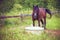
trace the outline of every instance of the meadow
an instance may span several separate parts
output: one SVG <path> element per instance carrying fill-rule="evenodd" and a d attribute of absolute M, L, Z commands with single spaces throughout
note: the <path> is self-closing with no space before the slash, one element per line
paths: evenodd
<path fill-rule="evenodd" d="M 5 20 L 4 25 L 4 27 L 1 27 L 0 30 L 0 40 L 60 40 L 60 37 L 58 36 L 54 36 L 50 34 L 44 33 L 45 32 L 41 33 L 43 34 L 37 35 L 30 33 L 26 33 L 24 29 L 26 26 L 30 26 L 32 23 L 31 16 L 27 17 L 24 17 L 23 22 L 21 21 L 20 17 L 16 18 L 8 18 L 3 20 Z M 47 20 L 46 28 L 51 30 L 55 30 L 60 29 L 60 21 L 59 23 L 60 19 L 59 17 L 56 17 L 56 15 L 53 15 L 51 19 L 47 18 L 49 17 L 47 14 L 46 22 Z M 27 10 L 29 9 L 21 9 L 23 10 L 18 9 L 20 7 L 21 6 L 17 5 L 18 7 L 17 9 L 16 7 L 15 5 L 15 8 L 11 9 L 11 11 L 10 12 L 6 12 L 5 16 L 6 15 L 7 16 L 12 15 L 10 16 L 16 15 L 20 15 L 21 13 L 24 14 L 31 14 L 32 12 L 32 10 L 31 9 Z M 20 11 L 19 12 L 19 10 L 20 10 Z"/>

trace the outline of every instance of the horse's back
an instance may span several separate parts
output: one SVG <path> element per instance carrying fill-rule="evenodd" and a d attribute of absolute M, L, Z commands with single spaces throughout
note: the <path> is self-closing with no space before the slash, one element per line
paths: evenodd
<path fill-rule="evenodd" d="M 46 13 L 45 8 L 39 8 L 39 16 L 41 17 L 45 17 L 46 15 Z"/>

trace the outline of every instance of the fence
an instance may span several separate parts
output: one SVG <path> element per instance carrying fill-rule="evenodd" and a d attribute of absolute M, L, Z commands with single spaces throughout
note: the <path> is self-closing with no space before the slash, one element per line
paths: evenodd
<path fill-rule="evenodd" d="M 19 14 L 21 15 L 13 16 L 0 16 L 0 27 L 3 23 L 4 25 L 4 20 L 7 18 L 19 18 L 17 17 L 21 18 L 22 23 L 24 19 L 24 17 L 28 16 L 32 16 L 32 14 Z M 60 10 L 55 10 L 57 11 L 51 11 L 52 13 L 52 15 L 57 14 L 59 15 L 60 14 Z"/>

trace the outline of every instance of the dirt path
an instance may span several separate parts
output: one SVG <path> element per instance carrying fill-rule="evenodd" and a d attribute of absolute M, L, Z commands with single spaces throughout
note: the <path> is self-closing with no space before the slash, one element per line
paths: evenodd
<path fill-rule="evenodd" d="M 51 34 L 56 36 L 60 36 L 60 30 L 52 30 L 46 29 L 45 32 L 49 34 Z"/>

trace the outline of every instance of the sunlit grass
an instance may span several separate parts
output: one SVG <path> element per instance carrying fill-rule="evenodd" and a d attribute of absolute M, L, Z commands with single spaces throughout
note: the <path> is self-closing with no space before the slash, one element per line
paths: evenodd
<path fill-rule="evenodd" d="M 57 16 L 52 16 L 52 18 L 51 19 L 47 19 L 47 28 L 50 29 L 60 29 L 60 21 L 59 23 L 60 18 L 56 17 Z"/>
<path fill-rule="evenodd" d="M 57 40 L 56 36 L 53 36 L 50 34 L 43 33 L 39 35 L 37 35 L 25 32 L 25 30 L 23 28 L 19 27 L 12 27 L 8 28 L 4 28 L 1 30 L 0 31 L 0 35 L 2 38 L 2 40 Z M 4 36 L 3 37 L 3 35 L 4 35 Z"/>
<path fill-rule="evenodd" d="M 50 34 L 43 33 L 39 35 L 35 35 L 35 34 L 27 33 L 27 32 L 25 32 L 24 27 L 28 26 L 29 25 L 32 24 L 32 20 L 31 20 L 31 17 L 24 18 L 23 22 L 21 22 L 20 18 L 5 19 L 8 21 L 8 24 L 3 29 L 0 30 L 0 33 L 1 35 L 4 35 L 4 36 L 2 36 L 3 37 L 2 39 L 4 40 L 58 40 L 58 38 L 56 36 L 53 36 Z M 54 16 L 53 15 L 51 19 L 47 18 L 47 29 L 60 29 L 60 25 L 59 25 L 60 23 L 59 20 L 60 20 L 60 18 L 58 18 Z M 10 22 L 12 22 L 11 24 Z M 8 26 L 8 27 L 7 27 Z M 5 37 L 4 37 L 5 36 Z"/>
<path fill-rule="evenodd" d="M 31 17 L 28 17 L 26 18 L 26 17 L 24 17 L 23 21 L 21 21 L 20 17 L 19 18 L 8 18 L 8 19 L 5 19 L 5 26 L 3 28 L 0 29 L 0 35 L 2 40 L 57 40 L 57 38 L 55 36 L 52 36 L 45 33 L 42 33 L 41 35 L 35 35 L 35 34 L 27 33 L 25 32 L 24 27 L 26 27 L 26 26 L 31 26 L 32 23 Z M 9 16 L 10 15 L 10 16 L 13 16 L 13 15 L 20 15 L 22 13 L 22 14 L 31 14 L 32 13 L 32 10 L 31 9 L 28 10 L 28 9 L 22 8 L 22 6 L 18 4 L 16 4 L 14 5 L 14 8 L 11 9 L 10 11 L 6 13 L 5 15 Z M 47 24 L 46 27 L 47 27 L 47 29 L 60 29 L 60 22 L 59 21 L 60 21 L 60 18 L 54 16 L 52 16 L 52 18 L 50 19 L 47 18 Z M 22 8 L 22 9 L 21 8 Z"/>

